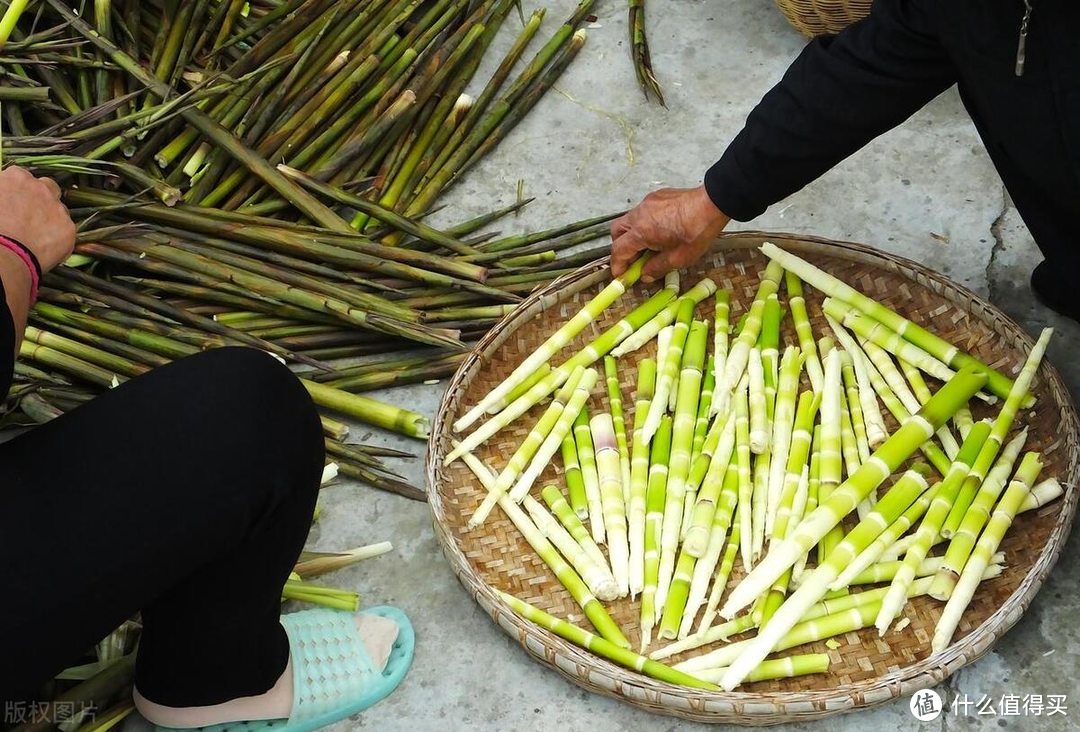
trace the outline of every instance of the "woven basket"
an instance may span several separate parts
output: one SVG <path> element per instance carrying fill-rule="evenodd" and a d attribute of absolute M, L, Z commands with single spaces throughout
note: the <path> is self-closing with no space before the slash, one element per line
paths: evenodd
<path fill-rule="evenodd" d="M 1021 617 L 1058 557 L 1070 530 L 1078 496 L 1072 487 L 1080 477 L 1080 419 L 1057 370 L 1044 362 L 1036 382 L 1037 410 L 1022 417 L 1031 428 L 1027 449 L 1041 449 L 1045 463 L 1044 476 L 1054 476 L 1069 487 L 1064 498 L 1019 517 L 1002 544 L 1008 566 L 1002 575 L 981 585 L 948 650 L 930 656 L 930 641 L 942 604 L 924 596 L 910 602 L 904 612 L 911 625 L 880 638 L 873 628 L 843 636 L 836 651 L 816 642 L 793 652 L 830 654 L 832 668 L 825 674 L 750 684 L 733 693 L 702 692 L 655 681 L 600 659 L 516 616 L 491 590 L 495 587 L 588 628 L 579 608 L 504 515 L 497 509 L 479 529 L 469 532 L 465 523 L 482 498 L 483 490 L 461 460 L 444 467 L 453 421 L 502 379 L 609 279 L 606 262 L 597 262 L 560 279 L 533 294 L 484 339 L 456 373 L 435 420 L 427 459 L 429 501 L 434 513 L 436 534 L 458 578 L 491 618 L 538 660 L 590 691 L 613 696 L 642 709 L 699 721 L 763 725 L 816 718 L 879 704 L 936 684 L 983 654 Z M 686 287 L 705 274 L 732 292 L 732 323 L 752 301 L 765 259 L 755 248 L 766 239 L 799 254 L 1005 372 L 1016 372 L 1033 342 L 1018 325 L 980 297 L 913 262 L 860 245 L 783 235 L 747 232 L 724 236 L 721 249 L 682 277 Z M 487 464 L 500 470 L 544 408 L 537 407 L 476 450 Z M 553 362 L 561 360 L 648 295 L 639 284 Z M 637 360 L 655 353 L 655 341 L 620 361 L 620 379 L 630 422 Z M 608 604 L 609 611 L 637 647 L 639 603 L 627 599 Z M 829 332 L 820 311 L 821 294 L 808 287 L 807 299 L 816 334 Z M 549 483 L 563 484 L 557 460 L 545 470 L 535 490 Z M 604 388 L 596 388 L 590 409 L 607 408 Z M 975 399 L 972 404 L 976 419 L 993 413 Z M 787 317 L 783 342 L 797 342 Z M 738 561 L 729 588 L 743 575 Z M 699 306 L 698 317 L 712 305 Z"/>
<path fill-rule="evenodd" d="M 869 14 L 872 0 L 776 0 L 776 3 L 788 21 L 801 33 L 809 37 L 836 34 L 852 23 L 865 17 Z"/>

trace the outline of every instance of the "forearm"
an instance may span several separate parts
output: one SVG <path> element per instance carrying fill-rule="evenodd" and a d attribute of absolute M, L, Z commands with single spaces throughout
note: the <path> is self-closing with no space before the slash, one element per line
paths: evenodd
<path fill-rule="evenodd" d="M 898 125 L 953 83 L 955 70 L 936 38 L 932 4 L 919 0 L 877 0 L 869 18 L 854 25 L 835 37 L 812 40 L 776 85 L 750 114 L 744 128 L 705 177 L 705 187 L 715 205 L 736 220 L 745 221 L 754 218 L 771 205 L 805 186 L 877 136 Z"/>
<path fill-rule="evenodd" d="M 17 353 L 27 323 L 31 292 L 31 276 L 24 261 L 17 255 L 8 249 L 0 248 L 0 277 L 7 307 L 13 327 L 13 337 L 12 352 Z M 5 377 L 0 374 L 0 381 Z"/>
<path fill-rule="evenodd" d="M 9 251 L 0 249 L 0 284 L 4 297 L 4 303 L 0 305 L 0 395 L 6 395 L 11 385 L 15 361 L 27 319 L 29 306 L 31 279 L 25 264 L 18 256 Z"/>

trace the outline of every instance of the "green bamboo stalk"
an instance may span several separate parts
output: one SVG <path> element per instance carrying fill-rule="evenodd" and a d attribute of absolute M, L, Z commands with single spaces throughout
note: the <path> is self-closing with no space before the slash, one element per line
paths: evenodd
<path fill-rule="evenodd" d="M 511 499 L 518 503 L 526 496 L 547 466 L 566 438 L 571 435 L 571 431 L 575 421 L 584 408 L 598 379 L 598 374 L 594 369 L 586 370 L 567 400 L 558 419 L 546 436 L 527 467 L 518 478 L 510 493 Z"/>
<path fill-rule="evenodd" d="M 769 446 L 771 430 L 766 404 L 765 379 L 765 372 L 760 348 L 755 347 L 750 350 L 747 369 L 749 392 L 749 418 L 750 422 L 748 439 L 750 448 L 753 453 L 759 455 L 766 451 Z"/>
<path fill-rule="evenodd" d="M 807 311 L 802 282 L 795 272 L 785 272 L 785 279 L 788 295 L 788 301 L 800 347 L 805 360 L 805 369 L 815 392 L 819 392 L 823 388 L 824 380 L 822 365 L 817 352 L 816 343 Z"/>
<path fill-rule="evenodd" d="M 728 618 L 755 599 L 848 514 L 862 499 L 887 478 L 963 404 L 987 382 L 985 374 L 965 368 L 941 388 L 920 412 L 910 418 L 852 475 L 799 524 L 794 535 L 772 549 L 767 557 L 736 587 L 721 614 Z M 867 540 L 867 544 L 885 529 L 886 524 Z M 880 511 L 880 501 L 874 511 Z M 794 594 L 784 606 L 792 602 Z M 759 648 L 767 644 L 763 640 Z M 835 549 L 829 557 L 837 554 Z"/>
<path fill-rule="evenodd" d="M 656 596 L 658 604 L 664 605 L 674 572 L 679 542 L 683 533 L 686 499 L 691 490 L 696 496 L 696 486 L 691 486 L 688 480 L 691 467 L 691 452 L 707 338 L 707 325 L 695 321 L 692 327 L 688 327 L 689 337 L 681 340 L 678 335 L 679 325 L 692 316 L 693 304 L 687 300 L 680 308 L 675 334 L 668 356 L 668 363 L 672 362 L 674 353 L 678 351 L 676 362 L 681 362 L 683 366 L 679 381 L 678 402 L 673 419 L 673 433 L 660 546 L 660 564 Z M 658 376 L 657 392 L 654 397 L 653 406 L 667 398 L 661 394 L 664 376 Z M 683 347 L 680 340 L 685 342 L 685 358 L 682 357 Z M 647 438 L 649 425 L 647 418 L 645 428 Z M 662 626 L 661 635 L 666 631 Z"/>
<path fill-rule="evenodd" d="M 499 591 L 500 598 L 512 608 L 514 612 L 569 641 L 605 659 L 658 680 L 686 687 L 708 690 L 715 690 L 715 686 L 674 670 L 669 667 L 625 649 L 601 636 L 597 636 L 567 622 L 556 618 L 506 593 Z"/>
<path fill-rule="evenodd" d="M 403 385 L 427 382 L 431 380 L 444 378 L 453 374 L 465 359 L 467 354 L 457 353 L 430 360 L 426 359 L 421 363 L 396 370 L 359 374 L 323 382 L 335 388 L 354 393 L 369 391 Z"/>
<path fill-rule="evenodd" d="M 644 590 L 644 564 L 646 508 L 650 462 L 649 445 L 644 441 L 643 426 L 654 393 L 656 376 L 656 361 L 647 357 L 639 362 L 632 439 L 630 486 L 628 505 L 629 591 L 632 599 Z"/>
<path fill-rule="evenodd" d="M 44 346 L 95 365 L 115 374 L 130 378 L 143 374 L 150 370 L 149 366 L 139 364 L 101 349 L 28 325 L 23 335 L 26 340 L 40 346 Z"/>
<path fill-rule="evenodd" d="M 558 42 L 551 54 L 559 53 L 548 69 L 542 72 L 531 63 L 522 73 L 503 97 L 490 107 L 459 147 L 419 190 L 406 210 L 406 214 L 413 214 L 429 207 L 435 198 L 478 159 L 499 141 L 554 83 L 585 43 L 585 31 L 563 34 L 563 30 L 573 28 L 568 22 L 556 35 Z M 579 7 L 591 5 L 593 0 L 583 0 Z M 540 51 L 543 55 L 551 44 Z"/>
<path fill-rule="evenodd" d="M 285 165 L 277 165 L 278 169 L 284 175 L 320 195 L 336 202 L 364 212 L 376 219 L 402 232 L 462 254 L 474 254 L 475 250 L 456 239 L 425 224 L 411 220 L 378 203 L 373 202 L 316 180 L 300 171 Z"/>
<path fill-rule="evenodd" d="M 660 418 L 668 410 L 671 393 L 676 391 L 676 383 L 678 379 L 683 358 L 683 352 L 690 330 L 696 303 L 692 299 L 682 296 L 678 300 L 677 314 L 666 354 L 662 360 L 658 360 L 658 374 L 655 392 L 644 425 L 644 440 L 649 443 L 658 426 Z M 693 437 L 691 433 L 691 446 Z"/>
<path fill-rule="evenodd" d="M 989 519 L 1001 492 L 1006 487 L 1016 461 L 1026 442 L 1027 432 L 1026 427 L 1004 447 L 994 466 L 987 474 L 965 513 L 959 526 L 952 534 L 945 556 L 944 564 L 929 592 L 935 599 L 948 600 L 966 562 L 975 546 L 980 533 Z M 1032 485 L 1037 477 L 1032 479 Z"/>
<path fill-rule="evenodd" d="M 624 339 L 619 345 L 612 350 L 612 355 L 620 358 L 638 349 L 657 337 L 658 333 L 674 321 L 679 307 L 679 298 L 671 297 L 664 308 L 659 311 L 632 334 Z M 709 278 L 704 278 L 683 295 L 693 300 L 697 304 L 716 291 L 716 284 Z M 677 288 L 671 288 L 666 286 L 657 294 L 677 295 Z"/>
<path fill-rule="evenodd" d="M 1030 398 L 1029 390 L 1053 333 L 1053 328 L 1044 328 L 1039 338 L 1031 350 L 1010 391 L 1005 396 L 1005 402 L 995 420 L 989 437 L 984 444 L 972 467 L 970 474 L 962 486 L 947 520 L 942 528 L 942 535 L 947 539 L 955 532 L 975 495 L 978 486 L 990 469 L 1009 431 L 1018 411 Z"/>
<path fill-rule="evenodd" d="M 602 637 L 609 641 L 615 646 L 627 649 L 631 646 L 616 623 L 589 590 L 587 585 L 536 526 L 525 512 L 504 493 L 498 501 L 501 508 L 537 554 L 579 605 Z M 490 495 L 497 492 L 496 478 L 484 463 L 470 453 L 466 453 L 465 462 L 487 489 Z"/>
<path fill-rule="evenodd" d="M 18 21 L 28 4 L 28 0 L 9 0 L 7 8 L 0 20 L 0 50 L 3 50 L 15 27 Z"/>
<path fill-rule="evenodd" d="M 852 356 L 845 350 L 840 350 L 843 386 L 845 390 L 846 401 L 855 438 L 860 463 L 868 459 L 871 451 L 858 383 Z"/>
<path fill-rule="evenodd" d="M 302 235 L 283 227 L 233 223 L 226 224 L 207 218 L 196 209 L 142 203 L 125 208 L 125 214 L 146 222 L 275 250 L 303 258 L 314 258 L 354 269 L 393 276 L 443 287 L 470 287 L 487 279 L 487 270 L 476 265 L 426 253 L 375 244 L 351 231 L 346 236 L 329 231 L 320 236 Z M 123 202 L 123 197 L 100 192 L 80 189 L 66 192 L 66 201 L 75 206 L 101 207 Z M 505 294 L 491 288 L 481 288 L 479 293 L 501 297 Z"/>
<path fill-rule="evenodd" d="M 579 519 L 584 519 L 588 517 L 588 505 L 583 477 L 580 465 L 578 461 L 576 444 L 572 432 L 563 439 L 561 447 L 561 452 L 564 468 L 564 473 L 569 499 L 569 503 L 573 508 L 574 512 Z"/>
<path fill-rule="evenodd" d="M 769 297 L 776 294 L 783 271 L 780 265 L 771 262 L 763 272 L 756 296 L 749 310 L 745 321 L 735 342 L 731 347 L 725 362 L 724 378 L 718 385 L 714 401 L 714 414 L 722 414 L 726 412 L 731 395 L 746 368 L 750 350 L 758 340 L 762 327 L 765 302 Z"/>
<path fill-rule="evenodd" d="M 515 386 L 526 378 L 534 370 L 550 360 L 553 356 L 622 295 L 630 287 L 639 279 L 648 255 L 638 260 L 622 275 L 615 279 L 585 305 L 582 310 L 556 331 L 504 380 L 475 406 L 454 424 L 455 431 L 462 431 L 474 422 L 491 406 L 500 402 Z"/>
<path fill-rule="evenodd" d="M 804 358 L 796 346 L 787 346 L 781 361 L 776 400 L 772 422 L 773 431 L 770 442 L 771 459 L 769 467 L 769 475 L 767 497 L 767 513 L 765 519 L 765 532 L 772 537 L 777 512 L 782 492 L 796 411 L 799 381 Z M 826 434 L 822 460 L 826 460 L 829 442 Z"/>
<path fill-rule="evenodd" d="M 546 8 L 536 10 L 525 25 L 467 114 L 425 169 L 421 184 L 429 178 L 428 171 L 439 171 L 452 154 L 456 151 L 466 135 L 474 126 L 487 109 L 538 30 L 546 13 Z"/>
<path fill-rule="evenodd" d="M 683 543 L 683 551 L 697 560 L 706 554 L 715 527 L 714 518 L 718 510 L 718 502 L 726 485 L 720 480 L 711 481 L 706 477 L 690 516 Z M 731 427 L 732 448 L 728 448 L 726 444 L 722 450 L 718 449 L 713 456 L 717 464 L 717 471 L 723 469 L 732 470 L 729 466 L 733 449 L 738 447 L 738 438 L 743 427 L 746 397 L 744 390 L 737 390 L 735 400 L 736 409 Z M 737 461 L 734 465 L 735 481 L 730 505 L 735 506 L 739 493 Z"/>
<path fill-rule="evenodd" d="M 714 385 L 721 382 L 724 373 L 729 344 L 730 325 L 729 321 L 730 311 L 730 292 L 724 288 L 716 291 L 714 307 L 714 349 L 712 369 Z M 710 415 L 711 413 L 711 400 L 710 402 Z"/>
<path fill-rule="evenodd" d="M 988 373 L 988 388 L 995 394 L 1003 398 L 1007 398 L 1012 382 L 1005 376 L 944 340 L 852 288 L 831 275 L 800 258 L 770 243 L 765 243 L 761 248 L 762 253 L 788 270 L 795 272 L 799 277 L 827 295 L 848 304 L 897 333 L 907 341 L 917 346 L 954 369 L 969 365 Z"/>
<path fill-rule="evenodd" d="M 715 378 L 713 370 L 707 361 L 704 368 L 704 378 L 698 408 L 691 454 L 692 461 L 696 460 L 697 456 L 701 454 L 707 434 L 711 415 L 711 408 L 712 396 L 715 386 Z"/>
<path fill-rule="evenodd" d="M 652 64 L 650 51 L 645 29 L 645 0 L 628 0 L 628 7 L 629 15 L 628 26 L 630 31 L 631 51 L 632 59 L 638 81 L 647 100 L 652 94 L 662 106 L 666 105 L 660 84 L 655 75 Z"/>
<path fill-rule="evenodd" d="M 739 467 L 736 459 L 729 466 L 725 474 L 716 510 L 713 515 L 708 543 L 705 553 L 694 565 L 678 630 L 678 638 L 688 637 L 694 619 L 702 605 L 706 603 L 706 595 L 711 579 L 714 584 L 702 620 L 702 628 L 711 624 L 710 611 L 714 615 L 731 570 L 740 541 L 740 525 L 733 521 L 733 515 L 738 505 Z M 673 611 L 678 608 L 680 591 L 673 581 L 673 591 L 668 595 Z M 740 396 L 736 401 L 745 401 Z"/>
<path fill-rule="evenodd" d="M 651 442 L 650 464 L 647 489 L 644 549 L 644 587 L 641 598 L 640 612 L 641 650 L 646 649 L 651 642 L 653 628 L 656 621 L 656 595 L 659 571 L 660 544 L 666 497 L 666 488 L 672 436 L 672 421 L 670 415 L 663 415 L 659 429 Z"/>
<path fill-rule="evenodd" d="M 180 113 L 188 123 L 195 127 L 214 144 L 225 149 L 240 163 L 304 214 L 319 224 L 338 231 L 348 231 L 348 224 L 309 194 L 280 174 L 267 162 L 198 108 L 187 108 Z M 49 4 L 75 30 L 106 54 L 114 62 L 160 98 L 167 99 L 174 93 L 172 89 L 145 71 L 140 64 L 100 35 L 59 0 L 48 0 Z"/>
<path fill-rule="evenodd" d="M 976 546 L 950 596 L 936 627 L 931 646 L 934 652 L 940 652 L 947 648 L 958 625 L 980 582 L 992 556 L 997 550 L 1020 507 L 1028 494 L 1042 467 L 1039 453 L 1029 452 L 1025 456 L 1012 481 L 999 501 Z"/>
<path fill-rule="evenodd" d="M 620 595 L 619 587 L 606 563 L 598 563 L 546 509 L 528 494 L 522 504 L 537 527 L 570 563 L 573 568 L 581 577 L 595 596 L 602 601 L 616 600 Z"/>
<path fill-rule="evenodd" d="M 495 490 L 489 492 L 480 505 L 469 518 L 470 529 L 474 529 L 481 525 L 501 498 L 508 493 L 559 420 L 567 403 L 581 381 L 586 375 L 586 369 L 578 367 L 557 393 L 554 399 L 510 458 L 506 466 L 498 476 Z M 579 457 L 583 457 L 581 453 L 579 444 Z M 595 370 L 593 380 L 595 384 Z"/>
<path fill-rule="evenodd" d="M 424 415 L 381 402 L 369 397 L 353 394 L 301 378 L 301 382 L 318 405 L 361 421 L 418 439 L 427 439 L 431 421 Z"/>
<path fill-rule="evenodd" d="M 542 497 L 551 511 L 578 544 L 599 567 L 607 567 L 607 560 L 603 553 L 598 546 L 592 539 L 591 535 L 578 516 L 555 486 L 546 486 L 541 492 Z M 614 577 L 612 581 L 614 586 Z"/>
<path fill-rule="evenodd" d="M 625 417 L 623 412 L 622 399 L 618 376 L 618 363 L 615 358 L 609 355 L 604 357 L 605 377 L 611 415 L 614 427 L 616 441 L 618 446 L 623 489 L 624 489 L 624 503 L 629 506 L 631 478 L 630 454 L 626 431 Z"/>
<path fill-rule="evenodd" d="M 23 340 L 19 347 L 19 356 L 42 364 L 100 387 L 112 388 L 127 379 L 87 361 L 47 346 L 39 345 L 30 340 Z"/>

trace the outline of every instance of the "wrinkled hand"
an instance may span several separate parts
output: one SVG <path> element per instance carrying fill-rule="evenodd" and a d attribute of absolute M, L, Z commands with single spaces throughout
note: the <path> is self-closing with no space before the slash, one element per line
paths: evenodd
<path fill-rule="evenodd" d="M 44 272 L 48 272 L 68 258 L 74 248 L 76 229 L 67 209 L 61 201 L 61 188 L 50 178 L 36 178 L 24 168 L 10 167 L 0 171 L 0 235 L 7 235 L 19 241 L 31 250 L 37 258 Z"/>
<path fill-rule="evenodd" d="M 614 276 L 619 276 L 646 250 L 658 253 L 645 266 L 642 278 L 645 282 L 652 282 L 672 270 L 688 266 L 703 256 L 730 219 L 713 204 L 703 186 L 687 189 L 671 188 L 661 189 L 647 195 L 642 202 L 623 216 L 615 220 L 611 225 L 612 251 L 611 263 Z"/>

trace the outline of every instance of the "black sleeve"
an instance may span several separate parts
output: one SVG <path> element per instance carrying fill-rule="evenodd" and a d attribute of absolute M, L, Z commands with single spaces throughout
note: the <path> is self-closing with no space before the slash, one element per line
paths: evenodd
<path fill-rule="evenodd" d="M 12 382 L 15 357 L 14 351 L 16 338 L 14 322 L 6 300 L 6 295 L 2 280 L 0 280 L 0 398 L 7 395 Z"/>
<path fill-rule="evenodd" d="M 835 36 L 813 39 L 747 118 L 747 122 L 720 159 L 705 175 L 705 186 L 713 202 L 731 218 L 744 222 L 761 214 L 770 205 L 799 190 L 877 136 L 899 124 L 956 81 L 953 67 L 933 28 L 933 4 L 942 0 L 875 0 L 870 16 Z"/>

